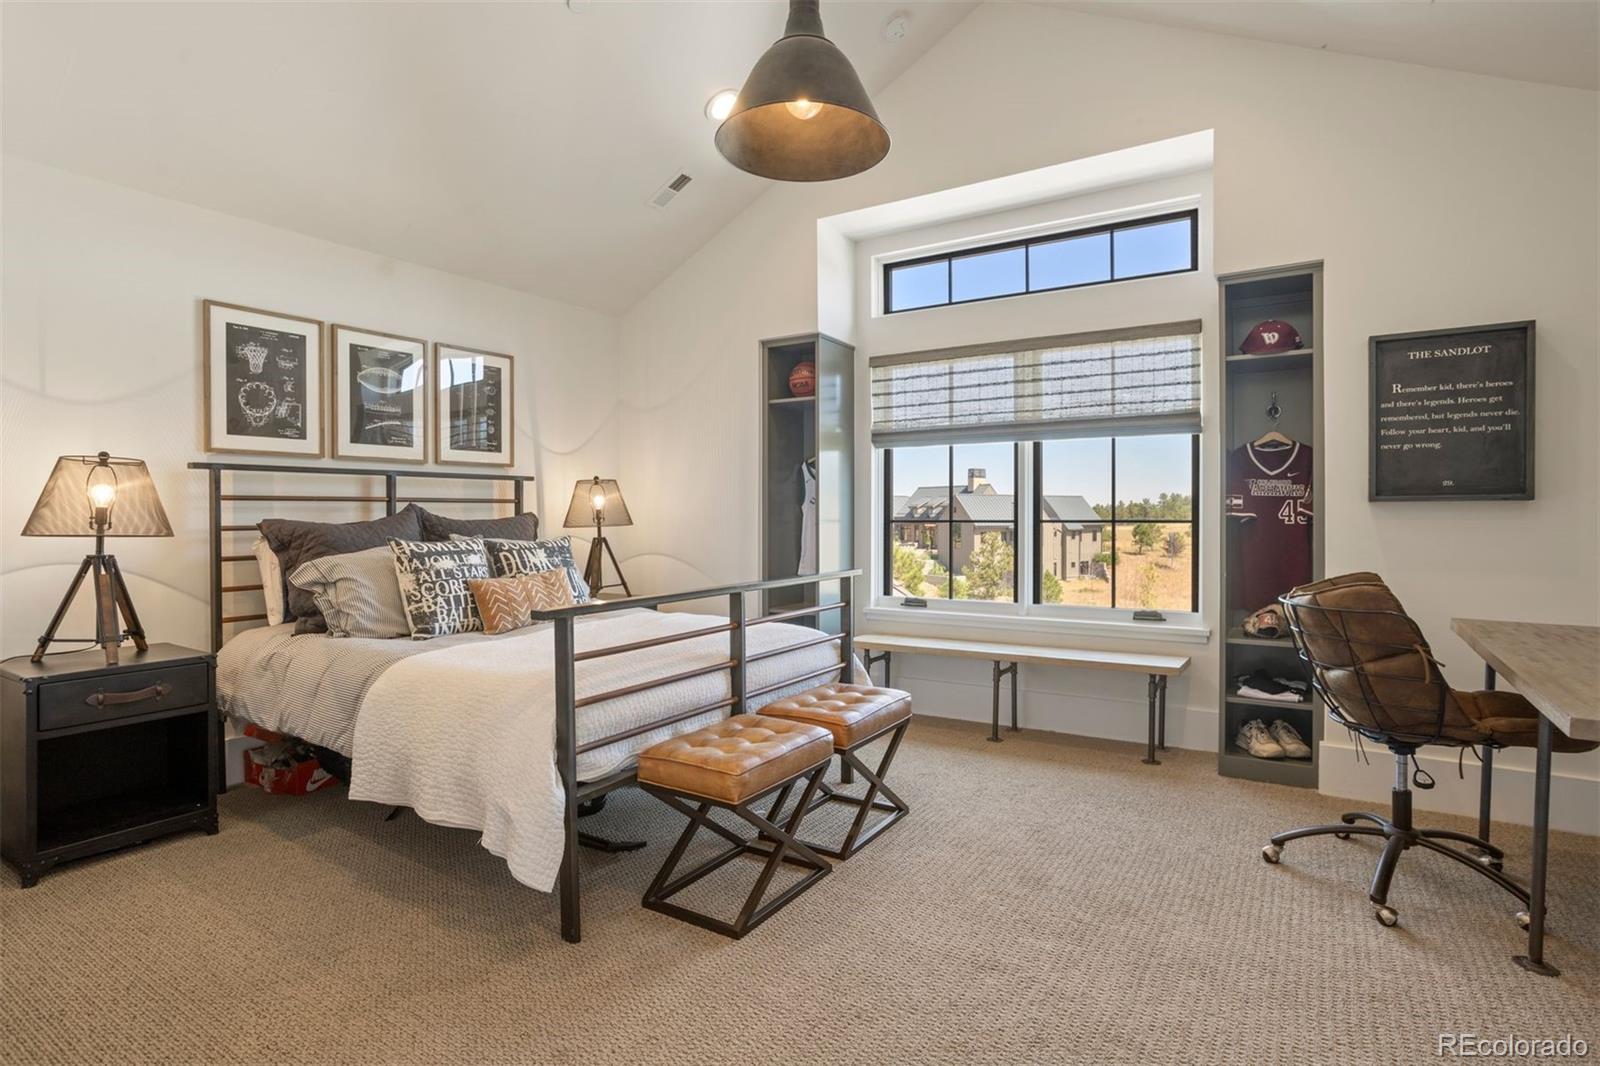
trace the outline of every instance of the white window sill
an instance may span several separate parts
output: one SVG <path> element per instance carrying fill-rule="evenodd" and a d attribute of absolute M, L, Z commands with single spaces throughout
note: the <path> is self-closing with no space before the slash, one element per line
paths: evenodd
<path fill-rule="evenodd" d="M 876 604 L 863 609 L 865 622 L 893 623 L 897 628 L 919 628 L 951 635 L 957 632 L 975 638 L 1014 636 L 1027 633 L 1069 638 L 1074 635 L 1090 638 L 1178 644 L 1204 644 L 1210 642 L 1210 626 L 1184 622 L 1140 622 L 1007 614 L 1001 615 L 972 611 L 944 610 Z"/>

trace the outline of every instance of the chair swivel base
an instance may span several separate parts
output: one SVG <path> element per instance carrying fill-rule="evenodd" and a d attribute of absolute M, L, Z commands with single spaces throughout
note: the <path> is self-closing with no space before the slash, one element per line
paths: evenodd
<path fill-rule="evenodd" d="M 1283 845 L 1293 840 L 1324 835 L 1345 839 L 1355 836 L 1381 836 L 1386 840 L 1368 891 L 1375 908 L 1374 917 L 1380 924 L 1391 927 L 1398 924 L 1398 912 L 1388 905 L 1388 891 L 1401 853 L 1413 848 L 1421 848 L 1447 856 L 1505 889 L 1526 907 L 1530 898 L 1527 890 L 1502 871 L 1503 852 L 1488 842 L 1472 835 L 1448 830 L 1415 828 L 1411 823 L 1411 794 L 1409 790 L 1393 790 L 1392 797 L 1394 812 L 1390 819 L 1368 812 L 1349 812 L 1342 815 L 1340 824 L 1302 828 L 1275 835 L 1262 850 L 1262 858 L 1269 864 L 1280 863 Z M 1530 920 L 1526 910 L 1515 915 L 1520 926 L 1526 928 Z M 1476 855 L 1448 846 L 1445 841 L 1466 845 L 1476 851 Z"/>

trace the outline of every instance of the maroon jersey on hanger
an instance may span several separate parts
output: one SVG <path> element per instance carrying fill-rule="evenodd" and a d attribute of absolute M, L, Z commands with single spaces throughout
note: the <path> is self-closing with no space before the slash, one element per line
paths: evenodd
<path fill-rule="evenodd" d="M 1277 597 L 1312 579 L 1312 449 L 1297 442 L 1290 447 L 1260 448 L 1248 443 L 1230 452 L 1227 474 L 1227 518 L 1237 523 L 1232 539 L 1238 550 L 1230 561 L 1230 608 L 1253 611 L 1276 601 Z"/>

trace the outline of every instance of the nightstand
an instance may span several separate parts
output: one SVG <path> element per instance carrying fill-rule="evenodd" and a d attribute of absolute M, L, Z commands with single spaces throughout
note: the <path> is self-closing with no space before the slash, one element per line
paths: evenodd
<path fill-rule="evenodd" d="M 57 864 L 190 829 L 218 832 L 217 800 L 219 719 L 215 709 L 215 659 L 208 654 L 171 644 L 151 644 L 147 652 L 130 654 L 124 647 L 121 664 L 107 667 L 101 649 L 50 655 L 36 665 L 23 656 L 0 662 L 0 855 L 18 870 L 23 888 L 34 885 L 42 873 Z"/>

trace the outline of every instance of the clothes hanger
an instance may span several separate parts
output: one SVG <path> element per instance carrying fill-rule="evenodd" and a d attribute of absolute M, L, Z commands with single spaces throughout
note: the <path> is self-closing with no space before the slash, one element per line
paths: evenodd
<path fill-rule="evenodd" d="M 1265 448 L 1272 446 L 1271 451 L 1295 446 L 1297 442 L 1283 434 L 1276 428 L 1281 415 L 1277 392 L 1273 391 L 1266 413 L 1273 426 L 1249 444 L 1253 448 Z"/>

